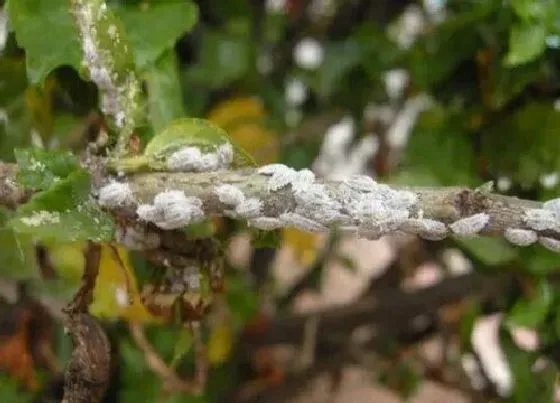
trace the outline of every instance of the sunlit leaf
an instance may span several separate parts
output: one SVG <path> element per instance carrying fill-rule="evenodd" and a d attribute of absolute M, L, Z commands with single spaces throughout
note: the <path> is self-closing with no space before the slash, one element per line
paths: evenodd
<path fill-rule="evenodd" d="M 224 362 L 229 358 L 233 345 L 233 331 L 230 324 L 226 323 L 220 323 L 213 327 L 208 341 L 207 348 L 208 359 L 211 364 L 218 365 Z"/>
<path fill-rule="evenodd" d="M 215 124 L 223 128 L 228 134 L 231 139 L 238 144 L 252 156 L 258 164 L 266 164 L 277 162 L 279 156 L 280 148 L 279 137 L 271 130 L 265 126 L 264 120 L 267 114 L 263 104 L 259 99 L 253 98 L 235 98 L 223 102 L 219 104 L 209 112 L 208 119 Z"/>
<path fill-rule="evenodd" d="M 115 255 L 115 252 L 107 245 L 103 245 L 102 249 L 99 274 L 97 280 L 94 292 L 94 301 L 90 309 L 92 313 L 100 317 L 108 319 L 121 319 L 135 323 L 158 323 L 159 321 L 148 312 L 142 304 L 134 271 L 130 263 L 126 250 L 121 247 L 116 248 L 120 262 Z"/>
<path fill-rule="evenodd" d="M 519 326 L 531 328 L 537 328 L 545 320 L 554 299 L 554 294 L 549 283 L 545 280 L 539 281 L 539 283 L 533 295 L 528 298 L 524 298 L 518 301 L 509 313 L 507 321 L 509 325 Z"/>
<path fill-rule="evenodd" d="M 506 65 L 511 66 L 519 65 L 530 62 L 540 56 L 545 51 L 546 45 L 545 39 L 547 34 L 546 29 L 543 25 L 533 24 L 522 24 L 513 26 L 510 33 L 509 44 L 509 51 L 505 59 Z"/>
<path fill-rule="evenodd" d="M 167 125 L 164 130 L 155 136 L 147 145 L 144 152 L 144 156 L 167 156 L 181 148 L 190 146 L 198 148 L 205 152 L 210 152 L 215 151 L 218 146 L 230 142 L 234 148 L 234 153 L 233 166 L 248 166 L 255 165 L 252 157 L 239 146 L 233 143 L 225 131 L 219 127 L 206 120 L 193 118 L 182 118 L 174 121 Z"/>

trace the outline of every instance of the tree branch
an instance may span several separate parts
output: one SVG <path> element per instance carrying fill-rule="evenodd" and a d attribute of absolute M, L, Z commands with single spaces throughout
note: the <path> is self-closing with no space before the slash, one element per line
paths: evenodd
<path fill-rule="evenodd" d="M 543 203 L 488 192 L 483 189 L 470 189 L 466 187 L 445 187 L 437 188 L 396 186 L 376 183 L 368 176 L 356 176 L 326 180 L 315 178 L 310 170 L 296 171 L 283 165 L 275 164 L 257 169 L 250 168 L 238 170 L 203 172 L 153 172 L 132 174 L 125 177 L 104 176 L 95 180 L 96 187 L 93 191 L 101 206 L 117 215 L 151 223 L 161 230 L 179 229 L 212 217 L 224 216 L 247 221 L 249 225 L 259 229 L 268 230 L 285 227 L 292 227 L 311 232 L 323 232 L 336 227 L 343 233 L 373 239 L 386 235 L 402 232 L 417 235 L 428 240 L 441 240 L 449 236 L 503 236 L 517 246 L 525 246 L 538 242 L 554 252 L 560 252 L 560 198 Z M 15 182 L 16 169 L 13 164 L 0 163 L 0 205 L 11 206 L 26 201 L 29 196 Z"/>
<path fill-rule="evenodd" d="M 309 170 L 295 171 L 280 164 L 256 169 L 194 173 L 175 172 L 171 173 L 158 172 L 129 175 L 123 183 L 112 182 L 100 189 L 100 204 L 120 215 L 126 215 L 150 222 L 163 229 L 177 228 L 214 216 L 224 216 L 248 221 L 249 225 L 265 230 L 291 226 L 305 231 L 320 232 L 336 227 L 345 233 L 373 239 L 396 232 L 411 233 L 430 240 L 441 240 L 448 236 L 502 236 L 518 246 L 525 246 L 537 242 L 554 251 L 560 251 L 560 214 L 556 214 L 557 202 L 541 203 L 464 187 L 450 187 L 434 188 L 390 186 L 376 183 L 369 177 L 361 176 L 332 180 L 315 179 Z M 173 191 L 181 194 L 182 200 L 174 199 Z M 175 219 L 179 216 L 184 217 L 183 221 Z M 180 204 L 187 210 L 182 212 Z"/>

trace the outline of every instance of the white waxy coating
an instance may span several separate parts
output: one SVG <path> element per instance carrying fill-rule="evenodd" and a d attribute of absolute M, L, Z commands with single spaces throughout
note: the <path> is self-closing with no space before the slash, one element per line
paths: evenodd
<path fill-rule="evenodd" d="M 229 184 L 225 184 L 219 186 L 215 188 L 215 192 L 218 196 L 220 202 L 226 204 L 236 206 L 240 204 L 245 201 L 245 196 L 241 190 L 234 186 Z"/>
<path fill-rule="evenodd" d="M 128 183 L 124 183 L 113 181 L 102 187 L 99 191 L 99 204 L 104 207 L 113 208 L 122 207 L 132 205 L 135 203 L 135 199 L 131 189 Z"/>
<path fill-rule="evenodd" d="M 560 240 L 554 239 L 555 238 L 543 237 L 539 237 L 539 243 L 547 249 L 553 252 L 560 253 Z"/>
<path fill-rule="evenodd" d="M 525 223 L 533 230 L 540 231 L 554 228 L 557 224 L 557 216 L 553 211 L 545 209 L 531 209 L 527 210 L 524 218 Z"/>
<path fill-rule="evenodd" d="M 504 235 L 505 239 L 515 245 L 520 246 L 528 246 L 535 243 L 538 239 L 538 235 L 535 231 L 517 228 L 509 228 L 504 231 Z"/>
<path fill-rule="evenodd" d="M 154 199 L 154 205 L 140 205 L 137 209 L 137 214 L 139 218 L 145 221 L 152 222 L 157 226 L 165 230 L 178 229 L 193 223 L 202 221 L 204 218 L 204 213 L 202 209 L 202 201 L 196 197 L 191 196 L 187 197 L 182 191 L 174 190 L 158 193 Z"/>
<path fill-rule="evenodd" d="M 324 232 L 328 231 L 328 228 L 321 224 L 315 221 L 296 213 L 291 213 L 287 212 L 289 213 L 284 213 L 279 216 L 281 222 L 287 225 L 303 231 L 310 232 Z"/>
<path fill-rule="evenodd" d="M 170 155 L 166 162 L 169 170 L 179 172 L 204 172 L 215 171 L 228 168 L 233 160 L 233 147 L 229 142 L 221 145 L 213 152 L 207 153 L 202 153 L 198 147 L 189 146 L 181 149 Z"/>
<path fill-rule="evenodd" d="M 490 218 L 487 213 L 480 213 L 464 218 L 460 219 L 449 225 L 452 232 L 459 236 L 466 237 L 470 237 L 474 236 L 480 232 L 488 223 Z"/>
<path fill-rule="evenodd" d="M 259 217 L 262 213 L 263 203 L 258 199 L 254 198 L 250 198 L 243 201 L 243 202 L 237 205 L 235 210 L 236 214 L 242 218 L 248 219 L 253 218 Z"/>
<path fill-rule="evenodd" d="M 448 234 L 448 230 L 446 226 L 443 222 L 435 220 L 422 218 L 423 219 L 408 219 L 398 228 L 401 230 L 408 233 L 415 234 L 425 239 L 430 240 L 440 240 L 445 239 Z"/>

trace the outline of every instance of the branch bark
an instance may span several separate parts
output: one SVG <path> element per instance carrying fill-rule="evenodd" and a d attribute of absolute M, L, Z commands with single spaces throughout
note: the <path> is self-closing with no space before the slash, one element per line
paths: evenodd
<path fill-rule="evenodd" d="M 168 191 L 177 191 L 197 202 L 197 220 L 223 216 L 248 221 L 249 225 L 268 230 L 283 227 L 294 227 L 311 232 L 326 231 L 335 227 L 348 234 L 375 239 L 381 236 L 401 232 L 414 234 L 430 240 L 439 240 L 449 236 L 504 236 L 516 245 L 525 246 L 538 241 L 546 247 L 556 252 L 560 251 L 560 213 L 557 200 L 548 203 L 526 200 L 465 187 L 444 187 L 438 188 L 394 186 L 375 183 L 369 177 L 361 176 L 333 180 L 313 179 L 303 184 L 292 177 L 282 182 L 265 168 L 191 173 L 185 172 L 152 172 L 132 174 L 120 179 L 106 174 L 95 180 L 96 187 L 93 191 L 102 206 L 116 215 L 139 220 L 138 206 L 151 206 L 158 195 L 165 196 Z M 26 201 L 29 195 L 16 185 L 14 164 L 0 163 L 0 205 L 10 207 Z M 238 191 L 243 199 L 237 206 L 217 191 L 225 185 Z M 125 194 L 107 192 L 107 188 L 116 183 L 126 189 Z M 292 169 L 290 175 L 302 175 L 305 170 L 297 172 Z M 183 226 L 193 223 L 186 220 Z"/>

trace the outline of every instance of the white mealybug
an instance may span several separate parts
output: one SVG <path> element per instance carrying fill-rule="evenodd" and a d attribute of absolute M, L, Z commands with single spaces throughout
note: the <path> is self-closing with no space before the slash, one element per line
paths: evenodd
<path fill-rule="evenodd" d="M 287 225 L 303 231 L 310 232 L 323 232 L 327 231 L 327 227 L 317 222 L 307 218 L 299 214 L 295 213 L 284 213 L 280 214 L 279 218 L 281 222 Z"/>
<path fill-rule="evenodd" d="M 255 228 L 268 231 L 277 229 L 283 227 L 282 223 L 279 219 L 272 217 L 257 217 L 259 218 L 249 219 L 248 221 L 248 225 Z"/>
<path fill-rule="evenodd" d="M 119 207 L 134 205 L 135 201 L 132 191 L 128 183 L 124 183 L 113 181 L 108 184 L 102 187 L 99 191 L 99 204 L 104 207 L 114 208 Z"/>
<path fill-rule="evenodd" d="M 169 156 L 166 162 L 168 167 L 171 171 L 186 172 L 197 171 L 197 168 L 201 165 L 202 154 L 199 148 L 195 147 L 184 147 Z"/>
<path fill-rule="evenodd" d="M 157 222 L 163 220 L 163 212 L 161 211 L 153 205 L 149 204 L 142 204 L 137 207 L 136 213 L 139 219 L 146 222 Z"/>
<path fill-rule="evenodd" d="M 371 177 L 364 175 L 353 175 L 343 181 L 343 183 L 351 188 L 352 190 L 364 192 L 370 192 L 374 191 L 377 184 Z"/>
<path fill-rule="evenodd" d="M 448 233 L 448 230 L 446 226 L 443 222 L 431 219 L 408 219 L 402 223 L 399 229 L 405 232 L 417 235 L 424 239 L 431 240 L 435 241 L 445 239 Z"/>
<path fill-rule="evenodd" d="M 552 199 L 543 203 L 543 209 L 553 211 L 558 213 L 559 211 L 560 213 L 560 198 L 555 198 L 557 199 Z"/>
<path fill-rule="evenodd" d="M 533 230 L 540 231 L 554 228 L 557 223 L 557 217 L 554 211 L 544 209 L 531 209 L 526 211 L 524 219 L 525 223 Z"/>
<path fill-rule="evenodd" d="M 219 186 L 215 188 L 215 192 L 218 196 L 220 202 L 226 204 L 235 206 L 241 204 L 245 200 L 245 196 L 241 190 L 234 186 L 229 184 L 225 184 Z"/>
<path fill-rule="evenodd" d="M 313 172 L 308 169 L 303 169 L 302 171 L 296 172 L 292 179 L 290 183 L 294 192 L 295 193 L 304 192 L 313 184 L 315 180 L 315 176 Z"/>
<path fill-rule="evenodd" d="M 468 217 L 460 219 L 449 225 L 452 232 L 459 236 L 465 237 L 469 237 L 474 236 L 480 232 L 488 223 L 490 218 L 487 213 L 479 213 Z"/>
<path fill-rule="evenodd" d="M 154 199 L 154 206 L 142 205 L 138 207 L 137 212 L 138 216 L 143 220 L 152 222 L 160 228 L 167 230 L 182 228 L 192 223 L 201 221 L 204 217 L 204 213 L 202 209 L 202 201 L 196 197 L 187 197 L 182 191 L 174 190 L 158 193 Z"/>
<path fill-rule="evenodd" d="M 288 185 L 294 181 L 297 176 L 297 172 L 293 169 L 282 164 L 271 164 L 261 167 L 258 171 L 260 174 L 271 175 L 271 177 L 268 182 L 268 191 L 276 191 Z"/>
<path fill-rule="evenodd" d="M 538 240 L 538 236 L 535 231 L 517 228 L 507 228 L 504 232 L 504 236 L 506 240 L 507 240 L 513 244 L 519 246 L 526 246 L 530 245 L 534 243 Z"/>
<path fill-rule="evenodd" d="M 554 252 L 559 253 L 560 253 L 560 240 L 554 239 L 555 238 L 543 237 L 539 237 L 539 243 L 547 249 Z"/>
<path fill-rule="evenodd" d="M 241 217 L 247 219 L 258 217 L 261 213 L 263 204 L 259 199 L 255 198 L 244 199 L 246 200 L 236 206 L 235 212 Z"/>
<path fill-rule="evenodd" d="M 218 157 L 218 161 L 220 168 L 226 168 L 230 166 L 233 161 L 234 153 L 233 147 L 231 143 L 227 142 L 218 147 L 216 152 Z"/>

